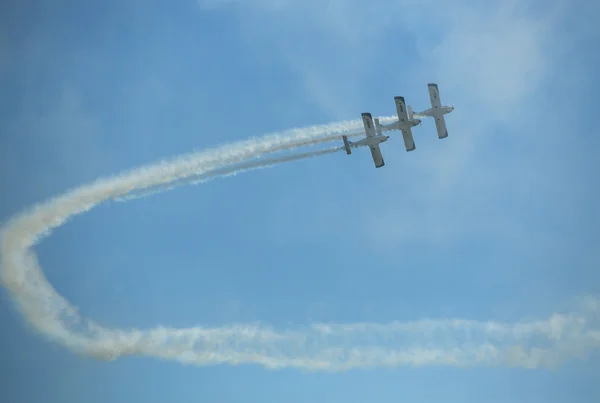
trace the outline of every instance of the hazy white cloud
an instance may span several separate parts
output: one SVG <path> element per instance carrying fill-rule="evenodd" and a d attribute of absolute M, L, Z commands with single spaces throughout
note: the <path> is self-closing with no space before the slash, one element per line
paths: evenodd
<path fill-rule="evenodd" d="M 387 203 L 385 199 L 380 203 L 381 211 L 369 211 L 364 224 L 376 244 L 384 233 L 386 242 L 399 243 L 408 238 L 442 242 L 483 227 L 506 235 L 522 229 L 518 218 L 511 218 L 502 207 L 490 215 L 488 201 L 490 195 L 508 187 L 517 193 L 525 191 L 531 182 L 542 179 L 529 169 L 530 164 L 544 156 L 531 149 L 526 159 L 520 150 L 511 153 L 509 165 L 497 170 L 481 157 L 497 147 L 499 154 L 507 141 L 522 145 L 525 132 L 531 127 L 525 119 L 543 106 L 534 102 L 539 89 L 552 74 L 552 66 L 568 43 L 562 32 L 555 32 L 556 23 L 566 10 L 563 4 L 555 2 L 533 11 L 523 2 L 490 3 L 427 1 L 376 1 L 368 4 L 357 1 L 275 1 L 259 0 L 250 2 L 226 2 L 227 8 L 240 19 L 243 31 L 250 35 L 249 43 L 256 39 L 272 44 L 304 82 L 307 91 L 331 118 L 341 117 L 365 108 L 365 97 L 372 98 L 370 83 L 382 78 L 373 73 L 381 71 L 390 96 L 403 92 L 410 100 L 417 90 L 426 101 L 426 82 L 439 82 L 444 103 L 456 104 L 457 110 L 447 118 L 451 137 L 437 148 L 423 146 L 423 133 L 434 137 L 433 124 L 428 121 L 414 131 L 420 158 L 401 157 L 413 177 L 421 178 L 407 189 L 405 176 L 381 174 L 391 188 L 402 188 L 402 200 Z M 336 217 L 335 207 L 320 206 L 321 215 Z M 359 197 L 347 204 L 349 210 L 359 209 L 363 199 Z M 391 74 L 385 64 L 397 65 L 403 73 Z M 544 134 L 548 138 L 557 137 L 561 132 L 557 130 Z M 386 144 L 383 148 L 386 155 L 397 151 Z M 334 206 L 341 204 L 333 196 L 327 201 Z M 415 109 L 428 107 L 419 101 Z M 295 219 L 304 222 L 306 217 L 301 214 Z M 458 190 L 462 194 L 459 201 L 456 196 Z"/>
<path fill-rule="evenodd" d="M 331 115 L 346 114 L 347 102 L 360 104 L 360 94 L 366 89 L 358 85 L 369 67 L 368 56 L 359 63 L 355 55 L 367 45 L 366 56 L 397 51 L 396 47 L 374 46 L 397 21 L 414 21 L 404 29 L 411 32 L 426 63 L 411 66 L 417 79 L 425 83 L 431 75 L 445 82 L 444 99 L 464 106 L 452 116 L 452 139 L 437 150 L 419 150 L 425 158 L 409 167 L 414 175 L 427 177 L 405 197 L 382 204 L 381 216 L 370 217 L 375 226 L 370 233 L 394 242 L 409 237 L 445 242 L 450 236 L 468 230 L 464 217 L 485 218 L 485 198 L 503 178 L 503 173 L 488 171 L 472 177 L 469 183 L 459 182 L 474 165 L 474 148 L 492 138 L 481 135 L 491 126 L 486 122 L 469 123 L 476 109 L 491 116 L 498 107 L 517 111 L 542 82 L 541 78 L 527 79 L 538 69 L 548 75 L 548 60 L 544 49 L 548 25 L 520 16 L 514 5 L 496 10 L 474 10 L 464 4 L 439 9 L 425 2 L 402 3 L 405 8 L 397 9 L 394 3 L 379 3 L 363 9 L 371 16 L 363 19 L 362 9 L 343 6 L 346 2 L 331 2 L 325 7 L 317 7 L 323 3 L 279 1 L 255 7 L 252 19 L 260 15 L 290 29 L 275 40 L 287 59 L 304 79 L 307 87 Z M 79 319 L 76 310 L 47 283 L 31 249 L 36 234 L 65 221 L 73 214 L 83 212 L 105 199 L 148 184 L 161 184 L 201 167 L 218 165 L 221 159 L 260 154 L 261 145 L 249 142 L 236 147 L 224 146 L 200 164 L 188 157 L 172 165 L 162 164 L 78 190 L 31 211 L 2 237 L 2 281 L 15 295 L 32 324 L 55 340 L 78 352 L 109 357 L 132 354 L 139 354 L 197 364 L 254 362 L 271 367 L 297 367 L 313 369 L 347 369 L 353 367 L 408 365 L 512 365 L 530 368 L 555 365 L 567 359 L 586 355 L 600 346 L 597 318 L 597 300 L 587 298 L 583 307 L 570 314 L 550 314 L 548 318 L 514 323 L 457 319 L 424 320 L 412 322 L 339 324 L 317 324 L 297 330 L 275 330 L 267 326 L 235 326 L 216 328 L 125 330 L 104 328 L 93 322 L 84 322 L 93 335 L 75 333 L 63 319 Z M 308 45 L 289 46 L 311 28 L 323 47 L 316 50 Z M 507 220 L 501 215 L 494 225 L 506 225 L 505 232 L 517 232 L 519 222 Z M 416 34 L 419 23 L 431 27 L 431 36 L 423 39 Z M 67 96 L 64 105 L 66 111 L 78 110 L 79 103 Z M 503 43 L 490 50 L 485 42 L 497 37 L 503 39 Z M 507 45 L 519 38 L 511 29 L 523 36 L 531 35 L 519 45 Z M 510 181 L 520 189 L 531 181 L 530 176 L 523 182 Z M 457 202 L 454 196 L 458 191 L 465 198 Z M 514 57 L 522 57 L 518 64 L 509 62 Z M 327 67 L 327 62 L 336 59 L 337 65 Z M 331 208 L 338 208 L 337 200 L 331 200 Z M 261 24 L 255 18 L 245 24 Z M 337 50 L 340 55 L 327 53 L 329 49 Z M 357 198 L 353 203 L 360 204 L 365 198 Z M 481 192 L 479 198 L 473 195 L 474 190 Z M 271 35 L 276 29 L 266 27 Z"/>
<path fill-rule="evenodd" d="M 477 238 L 513 246 L 520 251 L 553 250 L 564 241 L 564 234 L 547 230 L 538 219 L 526 219 L 524 213 L 543 200 L 541 194 L 551 194 L 556 183 L 576 174 L 573 167 L 547 163 L 554 157 L 562 135 L 572 127 L 562 122 L 544 123 L 541 118 L 553 103 L 543 97 L 547 85 L 554 85 L 558 80 L 556 66 L 564 63 L 561 57 L 575 40 L 561 29 L 561 22 L 573 12 L 559 1 L 532 8 L 521 2 L 492 3 L 416 1 L 412 2 L 376 2 L 371 7 L 346 1 L 342 12 L 330 12 L 337 4 L 320 7 L 312 3 L 280 2 L 275 12 L 269 8 L 269 2 L 259 2 L 268 12 L 247 15 L 249 20 L 286 27 L 283 36 L 308 32 L 314 26 L 319 34 L 318 38 L 308 35 L 302 39 L 322 50 L 323 43 L 334 43 L 325 57 L 308 52 L 310 46 L 290 41 L 280 45 L 311 91 L 331 116 L 365 108 L 365 97 L 373 98 L 364 82 L 375 80 L 374 72 L 383 71 L 391 95 L 402 92 L 411 99 L 415 89 L 425 94 L 425 82 L 436 81 L 440 84 L 443 101 L 457 106 L 457 110 L 447 118 L 451 137 L 434 145 L 422 138 L 435 136 L 431 121 L 415 130 L 418 157 L 397 150 L 397 138 L 382 147 L 390 168 L 401 157 L 404 174 L 381 172 L 380 177 L 385 184 L 385 194 L 378 203 L 379 210 L 361 211 L 366 202 L 363 195 L 343 201 L 332 195 L 322 196 L 317 209 L 324 218 L 322 229 L 305 236 L 316 241 L 323 238 L 334 241 L 328 226 L 347 234 L 348 222 L 339 216 L 342 203 L 355 220 L 363 220 L 366 231 L 355 231 L 355 238 L 366 237 L 376 250 L 413 241 L 433 246 Z M 409 69 L 404 77 L 393 76 L 369 57 L 381 54 Z M 564 196 L 576 200 L 581 191 L 572 187 L 567 195 L 547 198 L 540 207 L 561 216 Z M 284 222 L 301 228 L 312 216 L 312 209 L 306 208 Z M 299 233 L 286 235 L 279 227 L 280 240 L 297 240 Z M 402 51 L 411 51 L 411 45 L 418 51 L 414 58 L 403 58 Z M 281 197 L 279 210 L 287 211 L 289 195 Z M 370 170 L 368 158 L 357 152 L 355 157 Z M 329 60 L 352 60 L 341 69 Z M 550 262 L 552 253 L 546 253 L 542 258 Z M 295 14 L 301 23 L 289 22 Z M 428 106 L 417 101 L 415 108 Z M 283 217 L 278 213 L 275 222 Z"/>
<path fill-rule="evenodd" d="M 266 56 L 284 61 L 290 70 L 295 73 L 303 83 L 310 102 L 315 102 L 332 121 L 349 117 L 348 110 L 359 106 L 360 93 L 369 87 L 369 83 L 363 80 L 367 71 L 371 66 L 372 58 L 378 50 L 377 42 L 381 40 L 382 29 L 386 24 L 377 23 L 385 11 L 384 4 L 375 3 L 365 7 L 353 2 L 334 0 L 324 2 L 312 0 L 304 1 L 235 1 L 202 3 L 215 7 L 220 4 L 239 18 L 242 35 L 248 47 L 259 52 L 270 52 Z"/>
<path fill-rule="evenodd" d="M 337 114 L 347 117 L 348 109 L 368 91 L 373 71 L 382 70 L 385 63 L 399 63 L 403 71 L 407 68 L 411 73 L 403 77 L 386 77 L 391 86 L 403 88 L 413 80 L 430 81 L 435 78 L 442 83 L 445 95 L 473 112 L 487 112 L 488 119 L 498 108 L 507 113 L 517 112 L 522 104 L 548 74 L 548 67 L 562 42 L 551 30 L 557 17 L 563 9 L 559 3 L 550 3 L 543 9 L 527 10 L 528 4 L 517 1 L 479 4 L 467 1 L 448 2 L 440 1 L 376 1 L 369 3 L 358 1 L 278 1 L 260 0 L 245 2 L 231 0 L 202 2 L 213 6 L 228 6 L 239 18 L 244 32 L 265 42 L 271 42 L 305 82 L 308 91 L 332 117 Z M 420 55 L 411 54 L 412 47 L 417 47 Z M 374 63 L 382 64 L 380 68 L 374 67 Z"/>

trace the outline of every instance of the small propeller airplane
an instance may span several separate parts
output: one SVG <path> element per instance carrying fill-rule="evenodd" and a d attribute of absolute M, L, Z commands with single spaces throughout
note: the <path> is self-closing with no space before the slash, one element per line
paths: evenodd
<path fill-rule="evenodd" d="M 366 135 L 366 137 L 358 141 L 354 142 L 349 141 L 347 136 L 342 136 L 346 153 L 351 155 L 351 148 L 363 146 L 369 146 L 372 156 L 376 168 L 382 168 L 385 164 L 380 148 L 380 144 L 388 140 L 389 136 L 383 134 L 384 131 L 398 130 L 402 132 L 405 148 L 407 152 L 416 150 L 416 147 L 412 132 L 412 128 L 421 124 L 421 117 L 434 117 L 439 140 L 448 137 L 444 115 L 450 113 L 455 110 L 453 106 L 442 106 L 439 95 L 439 90 L 437 84 L 433 83 L 428 84 L 431 107 L 423 112 L 413 113 L 412 107 L 406 105 L 404 96 L 396 96 L 394 97 L 398 120 L 392 123 L 385 125 L 380 124 L 379 118 L 373 119 L 371 113 L 365 112 L 361 114 Z"/>
<path fill-rule="evenodd" d="M 434 83 L 429 83 L 428 88 L 431 104 L 431 108 L 414 114 L 420 117 L 434 117 L 439 140 L 448 137 L 448 133 L 444 117 L 444 115 L 453 112 L 455 107 L 451 105 L 442 107 L 440 98 L 438 85 Z"/>
<path fill-rule="evenodd" d="M 387 125 L 381 125 L 382 131 L 396 130 L 400 130 L 402 133 L 405 147 L 407 152 L 412 151 L 416 149 L 412 132 L 412 128 L 420 124 L 422 120 L 413 118 L 412 109 L 407 109 L 405 99 L 402 95 L 394 97 L 396 109 L 397 111 L 398 121 L 392 123 Z"/>
<path fill-rule="evenodd" d="M 378 128 L 376 133 L 375 127 L 371 113 L 366 112 L 361 114 L 366 134 L 366 137 L 358 141 L 354 142 L 349 141 L 347 136 L 342 136 L 346 152 L 349 156 L 351 153 L 351 148 L 354 148 L 362 146 L 369 146 L 374 163 L 376 168 L 382 168 L 385 164 L 380 147 L 380 143 L 387 141 L 390 136 L 384 136 L 381 131 L 381 127 L 378 119 L 374 119 Z"/>

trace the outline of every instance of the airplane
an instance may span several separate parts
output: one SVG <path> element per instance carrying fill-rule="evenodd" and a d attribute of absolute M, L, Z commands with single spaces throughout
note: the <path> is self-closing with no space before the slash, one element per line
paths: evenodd
<path fill-rule="evenodd" d="M 377 121 L 378 131 L 380 126 L 382 131 L 397 130 L 402 131 L 406 151 L 412 151 L 416 149 L 411 129 L 421 123 L 421 119 L 414 119 L 411 108 L 407 111 L 405 98 L 401 96 L 396 96 L 394 99 L 398 117 L 398 121 L 387 125 L 380 125 Z"/>
<path fill-rule="evenodd" d="M 434 117 L 439 140 L 448 137 L 448 134 L 444 117 L 444 115 L 454 111 L 454 106 L 442 106 L 439 94 L 439 90 L 437 84 L 429 82 L 428 87 L 431 105 L 431 108 L 419 113 L 414 114 L 416 115 L 424 117 Z"/>
<path fill-rule="evenodd" d="M 380 143 L 387 141 L 390 136 L 384 136 L 379 128 L 378 129 L 376 134 L 371 113 L 366 112 L 361 114 L 367 137 L 355 142 L 349 141 L 347 136 L 342 136 L 344 143 L 344 145 L 347 155 L 351 155 L 351 147 L 369 146 L 374 163 L 376 168 L 382 168 L 385 164 L 380 148 Z M 379 120 L 375 119 L 378 126 L 379 127 Z"/>

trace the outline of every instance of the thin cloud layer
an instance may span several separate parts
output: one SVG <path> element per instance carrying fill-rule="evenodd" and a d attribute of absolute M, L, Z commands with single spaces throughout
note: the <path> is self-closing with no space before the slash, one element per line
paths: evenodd
<path fill-rule="evenodd" d="M 243 1 L 229 0 L 206 0 L 198 2 L 206 11 L 220 7 L 237 16 L 242 31 L 250 34 L 249 46 L 258 38 L 277 47 L 277 56 L 282 57 L 304 82 L 307 90 L 330 116 L 346 116 L 354 100 L 369 92 L 369 83 L 378 80 L 371 73 L 371 66 L 377 65 L 384 69 L 387 63 L 411 72 L 409 80 L 399 72 L 395 86 L 392 82 L 387 86 L 406 88 L 413 79 L 443 83 L 445 94 L 467 108 L 473 115 L 483 113 L 488 120 L 502 110 L 504 114 L 515 114 L 547 78 L 549 66 L 558 59 L 567 42 L 554 29 L 557 20 L 566 11 L 561 3 L 550 2 L 542 13 L 529 11 L 527 2 L 504 2 L 500 4 L 478 4 L 466 1 L 449 2 L 437 1 L 376 1 L 369 3 L 358 1 L 302 1 L 268 0 Z M 390 49 L 389 43 L 398 44 Z"/>
<path fill-rule="evenodd" d="M 600 346 L 597 298 L 588 297 L 572 312 L 550 314 L 544 318 L 513 323 L 460 319 L 427 319 L 409 322 L 375 323 L 317 323 L 285 329 L 264 325 L 242 324 L 213 328 L 199 326 L 191 328 L 112 329 L 79 315 L 75 306 L 60 295 L 47 280 L 33 250 L 36 243 L 75 214 L 83 213 L 106 200 L 133 195 L 145 190 L 165 191 L 176 185 L 206 180 L 275 164 L 288 159 L 255 161 L 269 153 L 341 138 L 336 133 L 360 128 L 356 121 L 293 131 L 230 145 L 146 167 L 76 189 L 24 212 L 6 224 L 2 231 L 0 271 L 2 281 L 25 319 L 40 333 L 74 352 L 102 359 L 112 359 L 129 355 L 143 355 L 197 365 L 255 363 L 270 368 L 290 367 L 311 370 L 345 370 L 357 368 L 429 365 L 480 366 L 554 367 L 568 360 L 587 357 Z M 372 7 L 344 7 L 348 2 L 333 2 L 325 9 L 317 7 L 321 2 L 274 1 L 254 10 L 266 10 L 286 25 L 293 16 L 327 34 L 326 46 L 340 50 L 342 62 L 355 63 L 357 69 L 344 71 L 332 78 L 331 70 L 322 70 L 303 56 L 312 50 L 309 46 L 290 48 L 293 32 L 278 38 L 285 53 L 321 104 L 332 115 L 348 113 L 342 99 L 348 93 L 357 95 L 363 78 L 361 64 L 373 62 L 368 57 L 397 50 L 371 46 L 402 20 L 408 33 L 421 23 L 431 29 L 431 38 L 416 38 L 415 43 L 425 61 L 431 65 L 426 72 L 444 82 L 444 97 L 463 105 L 454 122 L 465 121 L 475 105 L 489 116 L 500 107 L 515 112 L 537 88 L 541 79 L 533 74 L 547 71 L 548 59 L 544 49 L 548 25 L 515 14 L 516 5 L 495 10 L 470 10 L 462 2 L 438 8 L 442 3 L 406 2 L 399 5 L 377 3 Z M 445 151 L 450 157 L 433 159 L 440 169 L 438 196 L 466 167 L 458 162 L 468 160 L 470 150 L 459 146 L 475 139 L 476 130 L 463 132 L 463 142 L 452 143 Z M 473 79 L 468 92 L 463 90 L 461 77 L 466 75 Z M 356 60 L 355 52 L 369 46 L 364 59 Z M 499 39 L 497 47 L 486 46 L 493 39 Z M 391 215 L 386 211 L 385 220 L 389 222 Z M 422 237 L 432 236 L 430 229 Z"/>

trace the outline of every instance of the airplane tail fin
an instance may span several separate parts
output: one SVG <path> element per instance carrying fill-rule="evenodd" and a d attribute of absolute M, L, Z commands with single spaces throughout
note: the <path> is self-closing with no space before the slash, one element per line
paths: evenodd
<path fill-rule="evenodd" d="M 348 137 L 344 135 L 345 136 L 342 136 L 344 143 L 345 150 L 348 156 L 349 155 L 351 154 L 351 150 L 349 140 L 348 142 Z"/>
<path fill-rule="evenodd" d="M 376 131 L 378 136 L 382 136 L 382 128 L 380 122 L 378 118 L 375 118 L 374 120 L 376 128 Z"/>

